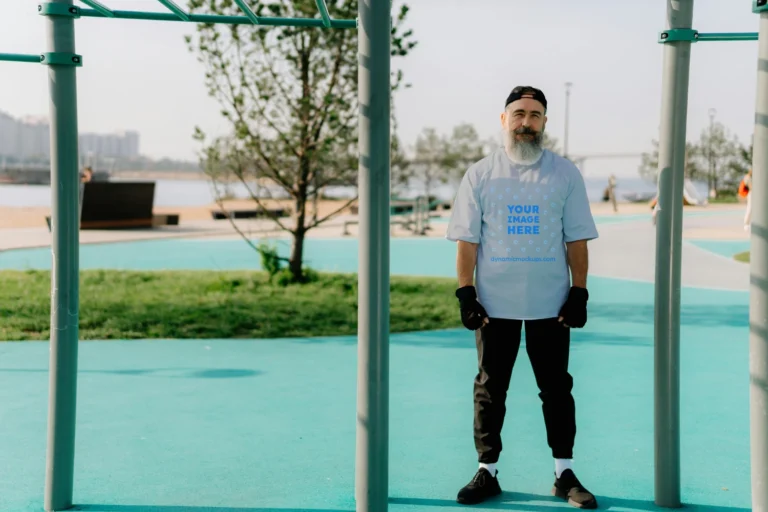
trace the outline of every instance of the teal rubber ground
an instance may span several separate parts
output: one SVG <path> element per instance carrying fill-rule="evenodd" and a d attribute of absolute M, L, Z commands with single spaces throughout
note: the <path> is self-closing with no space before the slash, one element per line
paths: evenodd
<path fill-rule="evenodd" d="M 354 337 L 314 339 L 270 340 L 97 341 L 81 343 L 75 497 L 78 509 L 96 512 L 237 512 L 354 511 L 354 485 L 356 346 Z M 590 277 L 590 319 L 585 329 L 574 331 L 571 366 L 575 380 L 578 426 L 575 466 L 579 477 L 598 496 L 602 510 L 653 511 L 653 289 L 651 284 Z M 681 404 L 683 499 L 689 510 L 739 512 L 750 510 L 748 404 L 748 293 L 685 289 L 682 297 Z M 472 334 L 463 330 L 392 336 L 390 416 L 390 510 L 402 512 L 456 510 L 455 494 L 477 469 L 472 440 L 472 382 L 477 364 Z M 42 342 L 0 344 L 0 509 L 23 512 L 41 510 L 45 459 L 49 344 Z M 506 492 L 499 500 L 474 508 L 541 511 L 570 508 L 550 498 L 553 464 L 547 446 L 541 409 L 529 362 L 522 349 L 511 383 L 499 476 Z"/>
<path fill-rule="evenodd" d="M 696 246 L 709 251 L 726 257 L 731 258 L 737 254 L 750 250 L 750 240 L 691 240 L 689 242 Z"/>
<path fill-rule="evenodd" d="M 357 358 L 355 336 L 320 339 L 95 341 L 81 342 L 75 492 L 76 509 L 97 512 L 354 512 L 355 415 Z M 653 284 L 590 275 L 590 319 L 585 329 L 573 331 L 571 370 L 574 375 L 578 430 L 574 464 L 578 475 L 598 497 L 601 510 L 655 512 L 654 499 L 653 378 Z M 744 512 L 750 510 L 748 315 L 748 292 L 683 287 L 681 314 L 681 403 L 682 497 L 687 509 L 704 512 Z M 464 330 L 393 335 L 390 358 L 390 510 L 397 512 L 456 510 L 455 494 L 471 477 L 477 466 L 472 439 L 472 382 L 477 367 L 473 334 Z M 45 468 L 48 388 L 48 344 L 44 342 L 0 343 L 0 511 L 41 511 Z M 538 391 L 523 347 L 511 381 L 499 477 L 506 494 L 473 510 L 543 511 L 571 509 L 550 496 L 554 467 L 548 450 Z M 259 269 L 259 258 L 243 241 L 166 240 L 81 246 L 81 267 L 128 269 Z M 391 273 L 455 277 L 455 247 L 441 238 L 391 239 Z M 356 272 L 357 239 L 307 239 L 306 260 L 316 270 Z M 47 249 L 0 252 L 0 268 L 50 268 L 51 252 Z M 640 219 L 630 230 L 607 227 L 600 236 L 638 236 L 651 225 Z M 601 250 L 621 251 L 626 245 L 616 238 Z M 288 241 L 280 241 L 281 253 L 288 254 Z"/>

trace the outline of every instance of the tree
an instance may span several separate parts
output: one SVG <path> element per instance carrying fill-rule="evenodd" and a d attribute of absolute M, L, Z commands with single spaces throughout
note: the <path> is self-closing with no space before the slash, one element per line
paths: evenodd
<path fill-rule="evenodd" d="M 265 211 L 281 229 L 290 233 L 293 240 L 288 266 L 295 282 L 303 282 L 303 248 L 306 234 L 350 206 L 357 198 L 353 198 L 321 218 L 312 206 L 328 185 L 356 185 L 358 165 L 358 75 L 357 30 L 324 28 L 197 24 L 197 33 L 187 38 L 190 51 L 195 53 L 206 68 L 205 81 L 210 94 L 222 106 L 221 114 L 231 125 L 231 134 L 207 142 L 205 133 L 197 127 L 195 136 L 203 145 L 203 166 L 213 182 L 226 176 L 242 183 L 259 209 Z M 312 0 L 272 0 L 257 2 L 253 9 L 258 16 L 297 18 L 319 18 L 316 1 Z M 258 182 L 277 185 L 292 201 L 291 222 L 267 210 L 263 198 L 253 191 L 250 184 Z M 392 58 L 407 56 L 416 44 L 411 31 L 404 28 L 409 8 L 404 4 L 392 13 Z M 226 15 L 243 15 L 232 0 L 190 0 L 190 12 Z M 357 0 L 334 0 L 327 2 L 329 14 L 335 19 L 356 19 Z M 402 70 L 393 70 L 392 92 L 404 86 Z"/>
<path fill-rule="evenodd" d="M 655 184 L 658 182 L 658 175 L 659 143 L 655 138 L 652 142 L 652 151 L 648 153 L 643 153 L 641 157 L 641 163 L 638 169 L 639 174 L 642 178 Z M 684 174 L 686 178 L 692 179 L 700 173 L 698 167 L 698 162 L 695 156 L 699 150 L 698 146 L 687 141 L 686 146 L 686 152 L 685 169 Z"/>
<path fill-rule="evenodd" d="M 448 180 L 460 181 L 466 171 L 467 166 L 481 159 L 491 152 L 494 148 L 490 140 L 482 140 L 474 126 L 468 123 L 462 123 L 454 127 L 450 136 L 446 141 L 446 156 L 444 164 Z"/>
<path fill-rule="evenodd" d="M 751 164 L 745 161 L 744 156 L 745 149 L 736 137 L 731 135 L 722 123 L 712 123 L 712 127 L 702 131 L 695 156 L 697 164 L 697 174 L 692 178 L 708 182 L 708 189 L 717 192 L 723 191 L 735 193 L 739 182 Z"/>
<path fill-rule="evenodd" d="M 392 118 L 391 123 L 392 136 L 391 141 L 390 174 L 391 193 L 395 193 L 398 191 L 407 189 L 410 185 L 410 181 L 413 171 L 409 158 L 397 134 L 397 121 L 394 114 L 394 103 L 391 109 Z"/>
<path fill-rule="evenodd" d="M 414 146 L 414 159 L 410 166 L 412 170 L 411 177 L 423 185 L 424 194 L 429 198 L 434 186 L 448 181 L 448 142 L 445 136 L 440 136 L 434 128 L 428 127 L 418 136 Z"/>
<path fill-rule="evenodd" d="M 450 134 L 439 134 L 435 128 L 431 127 L 424 128 L 414 144 L 412 157 L 408 162 L 407 171 L 407 177 L 410 182 L 417 182 L 423 185 L 424 194 L 429 197 L 434 189 L 435 185 L 447 183 L 451 181 L 460 181 L 468 166 L 483 158 L 493 149 L 492 144 L 489 140 L 482 140 L 474 126 L 468 123 L 461 123 L 453 128 Z"/>
<path fill-rule="evenodd" d="M 734 193 L 742 177 L 751 165 L 752 149 L 742 145 L 735 136 L 731 135 L 725 126 L 720 123 L 713 123 L 712 128 L 708 127 L 701 132 L 698 143 L 686 142 L 685 178 L 697 181 L 707 181 L 710 190 L 716 193 Z M 643 154 L 641 164 L 638 170 L 642 177 L 657 184 L 658 176 L 658 140 L 652 140 L 653 151 Z"/>
<path fill-rule="evenodd" d="M 407 160 L 406 171 L 401 177 L 405 177 L 407 181 L 416 181 L 423 185 L 424 193 L 429 196 L 435 185 L 452 182 L 456 183 L 460 182 L 468 167 L 490 154 L 495 150 L 503 146 L 500 135 L 495 137 L 481 138 L 473 124 L 461 123 L 454 127 L 449 135 L 441 135 L 432 127 L 424 128 L 416 141 L 412 158 Z M 543 136 L 542 147 L 559 154 L 557 139 L 552 138 L 545 132 Z"/>

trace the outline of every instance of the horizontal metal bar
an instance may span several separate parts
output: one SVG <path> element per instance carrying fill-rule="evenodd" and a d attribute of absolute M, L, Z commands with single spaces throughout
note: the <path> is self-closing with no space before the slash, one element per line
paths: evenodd
<path fill-rule="evenodd" d="M 81 2 L 98 11 L 104 15 L 104 16 L 112 18 L 114 15 L 112 11 L 108 8 L 96 0 L 80 0 Z"/>
<path fill-rule="evenodd" d="M 316 0 L 316 2 L 318 9 L 323 21 L 323 25 L 327 28 L 331 27 L 331 20 L 325 0 Z"/>
<path fill-rule="evenodd" d="M 113 10 L 114 18 L 119 19 L 128 19 L 162 21 L 187 21 L 195 23 L 214 24 L 253 24 L 252 20 L 246 16 L 233 16 L 188 14 L 188 20 L 182 20 L 174 14 L 151 12 Z M 272 26 L 324 27 L 323 20 L 306 18 L 293 18 L 259 17 L 259 25 Z M 333 19 L 331 23 L 331 28 L 357 28 L 357 20 L 339 20 Z M 81 9 L 81 17 L 107 17 L 103 14 L 91 9 Z"/>
<path fill-rule="evenodd" d="M 697 39 L 699 41 L 754 41 L 758 40 L 758 32 L 752 33 L 699 33 Z"/>
<path fill-rule="evenodd" d="M 188 14 L 177 5 L 171 0 L 157 0 L 162 4 L 171 11 L 179 18 L 184 21 L 189 21 Z"/>
<path fill-rule="evenodd" d="M 12 54 L 0 53 L 0 61 L 19 62 L 37 63 L 41 63 L 42 59 L 40 54 L 36 55 Z"/>
<path fill-rule="evenodd" d="M 238 6 L 254 24 L 260 24 L 260 17 L 255 14 L 251 7 L 246 4 L 244 0 L 235 0 L 235 2 Z"/>

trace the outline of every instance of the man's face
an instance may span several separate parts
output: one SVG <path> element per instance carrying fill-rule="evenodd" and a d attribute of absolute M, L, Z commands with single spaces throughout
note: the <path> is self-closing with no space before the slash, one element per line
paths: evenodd
<path fill-rule="evenodd" d="M 547 119 L 544 112 L 544 108 L 542 104 L 536 100 L 529 98 L 522 98 L 509 104 L 501 117 L 502 127 L 510 133 L 516 133 L 515 140 L 531 141 L 532 137 L 530 135 L 531 131 L 541 134 L 545 127 Z M 528 132 L 530 133 L 519 133 L 521 132 Z"/>
<path fill-rule="evenodd" d="M 522 98 L 509 104 L 501 116 L 501 122 L 504 133 L 504 139 L 505 147 L 510 153 L 523 160 L 533 158 L 539 153 L 543 139 L 543 134 L 547 120 L 544 107 L 539 101 L 529 98 Z"/>

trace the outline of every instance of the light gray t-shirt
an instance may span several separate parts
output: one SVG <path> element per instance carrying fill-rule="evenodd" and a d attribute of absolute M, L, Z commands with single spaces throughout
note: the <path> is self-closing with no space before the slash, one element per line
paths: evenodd
<path fill-rule="evenodd" d="M 446 235 L 447 240 L 479 243 L 476 272 L 476 286 L 479 300 L 491 317 L 524 320 L 556 317 L 570 290 L 570 275 L 566 257 L 565 242 L 595 239 L 598 234 L 591 212 L 583 178 L 573 163 L 547 150 L 535 163 L 528 165 L 517 164 L 511 161 L 502 147 L 471 166 L 462 179 L 453 207 Z"/>

